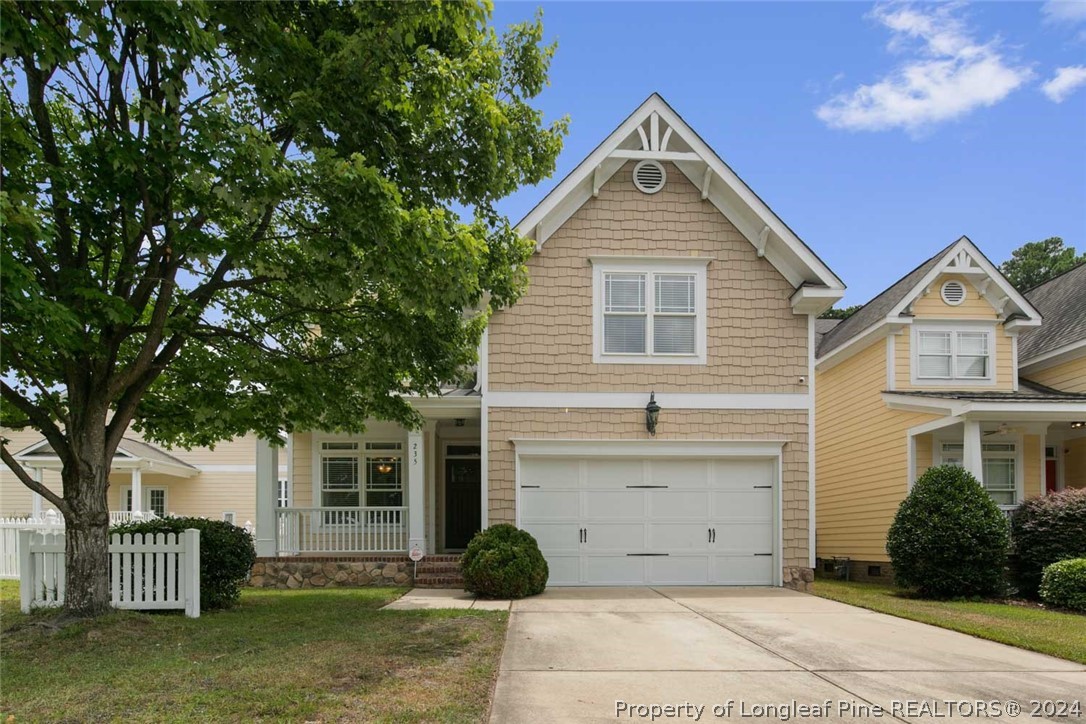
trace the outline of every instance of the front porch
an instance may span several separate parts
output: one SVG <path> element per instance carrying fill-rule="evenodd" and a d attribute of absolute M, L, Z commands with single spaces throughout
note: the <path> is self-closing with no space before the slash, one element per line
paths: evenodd
<path fill-rule="evenodd" d="M 256 473 L 256 544 L 258 556 L 265 561 L 301 557 L 353 563 L 373 563 L 368 560 L 346 560 L 352 556 L 379 556 L 390 561 L 417 549 L 425 555 L 460 552 L 485 520 L 483 428 L 481 422 L 481 398 L 472 390 L 458 390 L 438 398 L 419 399 L 414 404 L 427 418 L 421 429 L 410 430 L 395 424 L 371 421 L 361 435 L 310 431 L 291 434 L 286 442 L 287 480 L 279 480 L 275 471 L 275 451 L 268 443 L 258 443 Z M 349 570 L 347 575 L 367 571 Z"/>

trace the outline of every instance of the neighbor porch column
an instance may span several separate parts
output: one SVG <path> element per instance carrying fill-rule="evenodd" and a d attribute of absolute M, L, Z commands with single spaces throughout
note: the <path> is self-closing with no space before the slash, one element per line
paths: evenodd
<path fill-rule="evenodd" d="M 134 518 L 138 514 L 142 514 L 142 473 L 141 469 L 137 467 L 132 470 L 131 475 L 131 490 L 132 502 L 131 511 Z"/>
<path fill-rule="evenodd" d="M 982 447 L 980 422 L 972 420 L 965 420 L 963 424 L 963 467 L 975 477 L 979 482 L 983 482 Z"/>
<path fill-rule="evenodd" d="M 32 506 L 31 517 L 38 519 L 43 515 L 42 506 L 43 498 L 37 492 L 31 492 L 32 500 Z M 33 479 L 40 484 L 43 482 L 43 472 L 41 468 L 32 468 Z"/>
<path fill-rule="evenodd" d="M 423 431 L 414 429 L 408 433 L 407 469 L 408 475 L 408 551 L 417 547 L 426 554 L 425 535 L 425 481 L 426 459 Z"/>
<path fill-rule="evenodd" d="M 256 442 L 255 464 L 256 492 L 256 515 L 255 546 L 257 557 L 273 557 L 277 554 L 276 525 L 276 510 L 278 479 L 278 448 L 266 440 L 258 438 Z"/>

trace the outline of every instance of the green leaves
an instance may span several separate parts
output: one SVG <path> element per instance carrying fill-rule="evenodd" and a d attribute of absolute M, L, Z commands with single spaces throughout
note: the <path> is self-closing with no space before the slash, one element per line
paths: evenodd
<path fill-rule="evenodd" d="M 369 416 L 418 423 L 404 395 L 433 393 L 472 365 L 490 309 L 513 303 L 526 283 L 523 266 L 532 249 L 492 207 L 495 201 L 525 183 L 536 183 L 551 173 L 566 127 L 565 119 L 546 125 L 530 101 L 544 88 L 553 46 L 543 46 L 540 18 L 499 33 L 489 26 L 488 3 L 15 3 L 0 4 L 0 39 L 5 53 L 0 132 L 5 154 L 0 205 L 3 227 L 0 295 L 4 377 L 20 383 L 5 395 L 6 421 L 47 425 L 54 419 L 70 433 L 89 409 L 96 425 L 133 423 L 152 439 L 169 444 L 206 444 L 253 429 L 268 436 L 283 428 L 359 429 Z M 477 218 L 464 224 L 453 209 L 473 208 Z M 74 420 L 65 404 L 83 411 Z"/>
<path fill-rule="evenodd" d="M 1000 266 L 1000 270 L 1017 290 L 1026 291 L 1045 282 L 1086 261 L 1086 253 L 1078 255 L 1074 247 L 1065 247 L 1061 237 L 1051 237 L 1045 240 L 1027 243 L 1012 252 L 1012 257 Z"/>

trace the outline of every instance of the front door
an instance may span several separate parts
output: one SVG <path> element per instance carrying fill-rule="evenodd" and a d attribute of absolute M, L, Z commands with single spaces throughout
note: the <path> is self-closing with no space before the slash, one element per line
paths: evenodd
<path fill-rule="evenodd" d="M 481 515 L 481 461 L 477 459 L 447 459 L 445 469 L 445 549 L 464 549 L 476 532 L 480 529 Z"/>

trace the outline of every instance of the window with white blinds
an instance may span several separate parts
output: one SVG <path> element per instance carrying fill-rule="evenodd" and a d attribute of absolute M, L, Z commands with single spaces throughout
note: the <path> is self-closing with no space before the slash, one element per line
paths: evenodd
<path fill-rule="evenodd" d="M 1017 451 L 1015 443 L 982 443 L 982 474 L 980 482 L 998 505 L 1012 507 L 1018 504 L 1017 479 Z M 964 446 L 961 442 L 941 443 L 941 464 L 961 467 L 963 463 L 963 452 Z"/>
<path fill-rule="evenodd" d="M 991 380 L 991 333 L 987 331 L 961 330 L 918 330 L 916 336 L 917 351 L 916 358 L 915 377 L 919 380 Z"/>
<path fill-rule="evenodd" d="M 704 327 L 704 272 L 670 271 L 644 269 L 635 271 L 603 271 L 600 276 L 602 290 L 601 311 L 598 307 L 601 337 L 600 344 L 601 362 L 606 362 L 608 356 L 622 357 L 622 361 L 635 361 L 632 357 L 642 357 L 649 361 L 656 357 L 675 358 L 667 361 L 680 361 L 684 358 L 698 356 L 700 351 L 699 337 Z"/>

